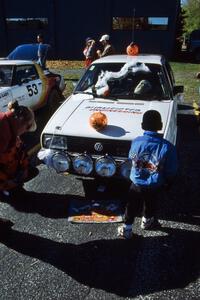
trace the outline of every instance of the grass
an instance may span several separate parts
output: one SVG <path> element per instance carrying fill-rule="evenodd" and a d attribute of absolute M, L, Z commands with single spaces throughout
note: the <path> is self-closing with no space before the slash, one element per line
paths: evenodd
<path fill-rule="evenodd" d="M 200 72 L 200 65 L 196 64 L 189 63 L 171 62 L 170 64 L 174 73 L 176 84 L 177 85 L 183 85 L 184 87 L 184 102 L 188 104 L 192 104 L 195 100 L 195 102 L 200 102 L 200 96 L 199 92 L 200 84 L 200 79 L 196 79 L 196 73 Z"/>
<path fill-rule="evenodd" d="M 74 88 L 73 83 L 73 82 L 77 82 L 78 81 L 80 77 L 80 73 L 73 73 L 75 74 L 70 74 L 64 75 L 64 79 L 66 84 L 66 87 L 63 93 L 65 98 L 67 98 L 72 92 Z"/>
<path fill-rule="evenodd" d="M 84 61 L 77 61 L 61 60 L 56 60 L 54 61 L 47 61 L 47 68 L 54 69 L 60 69 L 62 70 L 67 68 L 68 69 L 83 68 L 84 66 Z"/>
<path fill-rule="evenodd" d="M 195 101 L 196 102 L 200 102 L 200 96 L 199 92 L 200 86 L 200 79 L 196 79 L 196 73 L 200 71 L 200 65 L 196 64 L 189 63 L 175 62 L 170 62 L 175 77 L 176 85 L 184 85 L 184 102 L 187 104 L 191 104 Z M 47 61 L 47 68 L 59 70 L 61 74 L 65 70 L 84 69 L 84 61 Z M 66 82 L 66 88 L 64 92 L 64 96 L 67 97 L 69 96 L 73 89 L 72 79 L 80 79 L 80 73 L 75 71 L 71 74 L 65 74 L 63 75 Z"/>

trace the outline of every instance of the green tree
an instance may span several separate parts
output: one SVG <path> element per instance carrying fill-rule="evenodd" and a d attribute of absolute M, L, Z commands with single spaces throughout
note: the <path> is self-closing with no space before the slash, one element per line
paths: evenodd
<path fill-rule="evenodd" d="M 181 7 L 176 21 L 176 35 L 175 44 L 174 53 L 175 55 L 179 55 L 181 51 L 182 46 L 184 38 L 185 30 L 184 31 L 185 17 L 185 11 L 183 7 Z"/>
<path fill-rule="evenodd" d="M 183 4 L 183 8 L 185 11 L 185 20 L 184 31 L 189 34 L 191 32 L 196 29 L 200 29 L 200 0 L 186 0 L 188 1 Z"/>

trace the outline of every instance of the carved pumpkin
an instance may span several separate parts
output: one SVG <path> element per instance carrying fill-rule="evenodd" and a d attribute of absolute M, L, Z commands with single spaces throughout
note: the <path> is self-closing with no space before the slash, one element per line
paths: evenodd
<path fill-rule="evenodd" d="M 105 128 L 106 127 L 108 122 L 107 117 L 104 113 L 100 112 L 94 112 L 90 117 L 89 121 L 91 126 L 96 130 L 99 131 Z"/>
<path fill-rule="evenodd" d="M 137 55 L 139 53 L 139 49 L 138 45 L 137 45 L 133 43 L 131 43 L 126 49 L 127 54 L 131 56 Z"/>

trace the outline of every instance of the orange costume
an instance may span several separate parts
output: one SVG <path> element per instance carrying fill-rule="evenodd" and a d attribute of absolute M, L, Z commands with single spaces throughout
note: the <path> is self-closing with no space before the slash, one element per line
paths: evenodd
<path fill-rule="evenodd" d="M 28 164 L 29 166 L 28 158 L 23 148 L 23 144 L 19 136 L 17 136 L 17 130 L 19 126 L 17 119 L 14 117 L 14 113 L 10 111 L 4 113 L 0 111 L 0 191 L 7 190 L 14 188 L 23 183 L 26 178 L 28 174 Z"/>

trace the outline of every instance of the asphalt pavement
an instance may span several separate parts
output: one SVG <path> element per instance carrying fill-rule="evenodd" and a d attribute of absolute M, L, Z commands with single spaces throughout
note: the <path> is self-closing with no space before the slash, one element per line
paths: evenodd
<path fill-rule="evenodd" d="M 141 231 L 140 226 L 140 218 L 138 217 L 134 226 L 135 237 L 129 241 L 117 237 L 117 224 L 72 224 L 67 221 L 69 203 L 74 199 L 80 199 L 84 201 L 89 195 L 95 199 L 97 193 L 95 180 L 83 178 L 71 175 L 64 176 L 56 173 L 42 164 L 38 165 L 39 175 L 25 184 L 26 192 L 17 198 L 2 198 L 0 205 L 0 216 L 11 220 L 14 224 L 11 230 L 4 236 L 0 227 L 0 300 L 14 299 L 19 300 L 40 299 L 51 300 L 66 299 L 112 299 L 199 299 L 200 278 L 199 273 L 199 238 L 200 226 L 199 204 L 200 188 L 199 182 L 200 164 L 199 154 L 200 150 L 199 127 L 193 115 L 187 114 L 181 114 L 178 121 L 180 129 L 178 150 L 179 156 L 179 174 L 175 183 L 171 190 L 162 192 L 158 216 L 162 226 L 158 231 Z M 108 185 L 102 197 L 109 192 L 111 196 L 125 201 L 127 186 L 113 182 Z"/>

